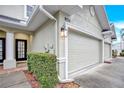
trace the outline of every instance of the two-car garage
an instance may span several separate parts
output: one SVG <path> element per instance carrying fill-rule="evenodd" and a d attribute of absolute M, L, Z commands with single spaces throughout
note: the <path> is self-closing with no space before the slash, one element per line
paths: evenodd
<path fill-rule="evenodd" d="M 70 30 L 68 33 L 68 68 L 69 76 L 70 78 L 72 74 L 76 73 L 81 70 L 85 68 L 98 63 L 101 62 L 102 50 L 102 41 L 98 39 L 93 37 L 94 36 L 89 36 L 81 32 L 76 31 L 74 30 Z"/>

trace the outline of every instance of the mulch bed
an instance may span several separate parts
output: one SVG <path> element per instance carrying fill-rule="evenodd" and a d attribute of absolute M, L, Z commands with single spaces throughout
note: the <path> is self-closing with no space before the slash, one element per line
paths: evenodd
<path fill-rule="evenodd" d="M 70 82 L 66 83 L 61 83 L 57 84 L 57 88 L 79 88 L 80 87 L 77 83 L 73 82 Z"/>
<path fill-rule="evenodd" d="M 40 84 L 37 79 L 35 75 L 32 75 L 34 74 L 30 72 L 26 70 L 27 71 L 22 71 L 24 72 L 27 79 L 30 84 L 31 84 L 32 88 L 40 88 Z M 67 83 L 59 83 L 54 87 L 57 88 L 79 88 L 80 86 L 74 82 L 69 82 Z"/>
<path fill-rule="evenodd" d="M 32 88 L 40 88 L 40 84 L 39 84 L 38 80 L 37 80 L 35 75 L 32 75 L 34 74 L 30 72 L 26 70 L 27 71 L 23 71 L 29 83 L 31 84 Z"/>

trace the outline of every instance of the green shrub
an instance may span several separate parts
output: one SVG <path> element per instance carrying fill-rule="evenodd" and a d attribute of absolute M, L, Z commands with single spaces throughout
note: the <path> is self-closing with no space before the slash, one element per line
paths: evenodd
<path fill-rule="evenodd" d="M 124 52 L 122 52 L 121 51 L 120 56 L 124 56 Z"/>
<path fill-rule="evenodd" d="M 28 53 L 27 62 L 28 60 L 27 64 L 28 62 L 28 70 L 34 73 L 37 77 L 37 78 L 42 86 L 42 87 L 47 88 L 51 88 L 55 86 L 58 82 L 58 77 L 56 67 L 56 60 L 57 62 L 56 57 L 54 54 L 42 53 Z"/>
<path fill-rule="evenodd" d="M 124 50 L 121 51 L 124 52 Z"/>
<path fill-rule="evenodd" d="M 112 50 L 112 55 L 113 57 L 117 57 L 118 51 L 116 50 Z"/>

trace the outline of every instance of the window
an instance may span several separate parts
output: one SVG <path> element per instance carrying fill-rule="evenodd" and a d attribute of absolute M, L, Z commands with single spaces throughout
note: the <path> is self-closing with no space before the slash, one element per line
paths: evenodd
<path fill-rule="evenodd" d="M 16 39 L 16 59 L 17 61 L 22 60 L 26 60 L 27 59 L 26 55 L 27 57 L 27 40 L 22 40 Z"/>
<path fill-rule="evenodd" d="M 5 38 L 0 38 L 0 63 L 3 63 L 3 61 L 5 58 Z"/>
<path fill-rule="evenodd" d="M 30 17 L 32 13 L 35 6 L 36 5 L 26 5 L 25 8 L 24 12 L 25 10 L 24 16 L 25 14 L 25 18 L 26 18 Z"/>

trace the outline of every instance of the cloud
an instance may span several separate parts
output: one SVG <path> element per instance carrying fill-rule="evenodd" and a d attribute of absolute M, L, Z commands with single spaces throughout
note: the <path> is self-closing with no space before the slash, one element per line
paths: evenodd
<path fill-rule="evenodd" d="M 114 22 L 115 27 L 119 29 L 123 29 L 124 27 L 124 22 Z"/>

